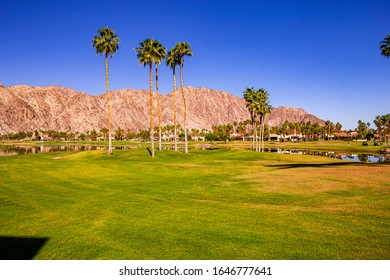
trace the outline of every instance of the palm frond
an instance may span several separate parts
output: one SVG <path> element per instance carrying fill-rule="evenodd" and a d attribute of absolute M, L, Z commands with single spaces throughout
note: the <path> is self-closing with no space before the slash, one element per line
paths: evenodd
<path fill-rule="evenodd" d="M 382 41 L 380 43 L 381 54 L 386 57 L 389 58 L 390 56 L 390 34 L 388 34 L 386 38 Z"/>

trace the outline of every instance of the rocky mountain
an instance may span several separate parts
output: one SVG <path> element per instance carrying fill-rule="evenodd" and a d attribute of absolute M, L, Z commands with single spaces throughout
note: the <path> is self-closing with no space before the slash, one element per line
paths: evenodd
<path fill-rule="evenodd" d="M 68 88 L 58 86 L 36 87 L 23 85 L 7 87 L 0 86 L 0 134 L 22 131 L 45 130 L 84 132 L 94 129 L 99 130 L 103 127 L 107 127 L 107 99 L 105 94 L 94 96 Z M 210 128 L 215 125 L 239 122 L 250 118 L 243 99 L 222 91 L 200 88 L 194 88 L 189 86 L 184 88 L 187 101 L 188 128 Z M 124 89 L 111 91 L 112 125 L 114 130 L 119 127 L 136 131 L 149 128 L 149 92 L 145 90 Z M 272 126 L 280 125 L 286 120 L 293 122 L 309 121 L 313 123 L 317 122 L 323 125 L 324 121 L 306 112 L 302 109 L 280 107 L 274 109 L 267 119 L 268 124 Z M 173 108 L 174 92 L 161 96 L 161 113 L 162 125 L 173 124 Z M 176 93 L 177 97 L 177 119 L 179 124 L 183 124 L 183 113 L 181 92 L 179 88 Z M 155 99 L 154 122 L 157 126 L 157 105 Z"/>

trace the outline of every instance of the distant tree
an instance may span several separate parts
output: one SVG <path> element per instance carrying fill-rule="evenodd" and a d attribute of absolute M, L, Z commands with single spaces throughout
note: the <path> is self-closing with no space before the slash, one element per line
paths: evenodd
<path fill-rule="evenodd" d="M 97 137 L 97 131 L 94 129 L 88 133 L 88 137 L 91 141 L 95 141 Z"/>
<path fill-rule="evenodd" d="M 150 139 L 150 131 L 144 130 L 140 131 L 137 135 L 137 138 L 138 136 L 141 140 L 146 141 L 149 137 Z"/>
<path fill-rule="evenodd" d="M 187 126 L 187 111 L 186 100 L 184 92 L 183 84 L 182 71 L 184 63 L 184 57 L 187 56 L 192 56 L 192 51 L 189 44 L 186 42 L 178 42 L 174 48 L 174 52 L 177 56 L 180 62 L 179 67 L 180 65 L 180 80 L 181 90 L 183 101 L 183 116 L 184 120 L 183 122 L 183 126 L 185 137 L 184 136 L 185 146 L 185 153 L 188 153 L 188 147 Z"/>
<path fill-rule="evenodd" d="M 373 140 L 375 137 L 374 133 L 371 131 L 369 131 L 366 135 L 366 139 L 369 141 Z"/>
<path fill-rule="evenodd" d="M 119 127 L 115 132 L 115 136 L 114 136 L 116 140 L 123 140 L 123 139 L 125 135 L 125 131 L 121 128 Z"/>
<path fill-rule="evenodd" d="M 383 124 L 383 120 L 382 116 L 376 116 L 375 121 L 374 119 L 374 124 L 375 124 L 377 128 L 377 132 L 379 136 L 379 141 L 382 142 L 382 138 Z"/>
<path fill-rule="evenodd" d="M 240 122 L 238 125 L 237 129 L 236 127 L 236 132 L 240 134 L 245 134 L 246 132 L 246 127 L 244 123 L 245 122 Z"/>
<path fill-rule="evenodd" d="M 388 145 L 390 142 L 390 114 L 386 114 L 385 117 L 385 121 L 386 121 L 385 123 L 387 127 L 388 137 Z"/>
<path fill-rule="evenodd" d="M 214 142 L 217 138 L 217 134 L 216 136 L 214 133 L 207 133 L 205 136 L 205 140 L 208 141 L 210 141 L 210 144 L 213 140 Z"/>
<path fill-rule="evenodd" d="M 128 129 L 125 134 L 125 137 L 128 139 L 132 139 L 136 138 L 136 133 L 133 132 L 129 129 Z"/>
<path fill-rule="evenodd" d="M 390 144 L 390 114 L 385 114 L 387 115 L 382 115 L 382 119 L 384 128 L 385 142 L 385 146 L 386 144 L 386 130 L 387 132 L 387 143 Z"/>
<path fill-rule="evenodd" d="M 287 120 L 280 126 L 279 131 L 279 133 L 277 134 L 283 135 L 283 141 L 287 140 L 286 139 L 286 135 L 289 135 L 289 129 L 288 131 L 289 123 Z"/>
<path fill-rule="evenodd" d="M 358 124 L 357 131 L 359 136 L 362 138 L 365 138 L 367 133 L 367 124 L 364 122 L 360 120 L 359 119 Z"/>
<path fill-rule="evenodd" d="M 342 128 L 342 123 L 341 125 L 338 121 L 335 126 L 335 129 L 337 133 L 340 133 Z"/>
<path fill-rule="evenodd" d="M 109 86 L 108 71 L 108 58 L 109 54 L 112 57 L 118 49 L 119 47 L 120 40 L 113 30 L 107 27 L 98 30 L 99 35 L 95 36 L 92 41 L 93 46 L 96 50 L 97 55 L 101 54 L 105 55 L 106 81 L 106 90 L 108 111 L 108 126 L 109 142 L 108 155 L 112 155 L 111 131 L 110 102 Z"/>
<path fill-rule="evenodd" d="M 34 134 L 34 140 L 38 141 L 41 140 L 41 137 L 37 129 L 36 131 L 35 129 Z"/>
<path fill-rule="evenodd" d="M 149 117 L 150 123 L 149 128 L 151 144 L 151 155 L 154 159 L 155 154 L 154 149 L 154 140 L 153 117 L 153 86 L 152 69 L 153 71 L 152 65 L 154 61 L 154 39 L 149 38 L 139 43 L 139 47 L 135 49 L 137 53 L 137 58 L 140 64 L 144 66 L 149 65 L 149 84 L 150 102 L 149 106 L 150 110 L 149 113 Z"/>
<path fill-rule="evenodd" d="M 380 44 L 381 54 L 387 58 L 389 58 L 390 54 L 390 34 L 388 34 L 384 39 L 384 40 L 380 42 Z"/>
<path fill-rule="evenodd" d="M 319 123 L 315 123 L 313 126 L 313 128 L 312 132 L 314 136 L 314 140 L 318 140 L 320 132 L 320 127 Z"/>
<path fill-rule="evenodd" d="M 329 120 L 328 119 L 325 123 L 326 132 L 327 136 L 327 140 L 329 140 L 331 135 L 334 133 L 335 129 L 335 125 Z"/>
<path fill-rule="evenodd" d="M 106 139 L 108 134 L 108 130 L 105 126 L 104 128 L 101 128 L 100 131 L 103 135 L 103 138 Z"/>

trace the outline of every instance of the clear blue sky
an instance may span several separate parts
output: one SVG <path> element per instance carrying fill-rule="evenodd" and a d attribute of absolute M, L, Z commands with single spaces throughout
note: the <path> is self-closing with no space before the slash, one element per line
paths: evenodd
<path fill-rule="evenodd" d="M 355 128 L 359 119 L 372 123 L 375 116 L 390 113 L 390 60 L 380 55 L 379 44 L 390 31 L 390 0 L 349 1 L 337 0 L 295 0 L 223 1 L 219 0 L 175 1 L 123 1 L 23 0 L 0 0 L 0 82 L 6 86 L 24 84 L 36 86 L 43 85 L 60 85 L 93 94 L 101 94 L 105 92 L 104 58 L 95 54 L 91 41 L 101 27 L 107 26 L 115 30 L 121 40 L 119 50 L 110 61 L 110 89 L 134 88 L 135 89 L 148 89 L 148 69 L 139 65 L 134 49 L 139 42 L 149 37 L 158 40 L 170 50 L 178 41 L 188 41 L 193 51 L 193 56 L 186 59 L 184 70 L 184 84 L 226 91 L 240 97 L 247 86 L 264 87 L 270 94 L 270 101 L 273 106 L 301 107 L 323 119 L 342 123 L 344 129 Z M 160 67 L 160 92 L 164 94 L 171 92 L 173 87 L 171 72 L 163 63 Z"/>

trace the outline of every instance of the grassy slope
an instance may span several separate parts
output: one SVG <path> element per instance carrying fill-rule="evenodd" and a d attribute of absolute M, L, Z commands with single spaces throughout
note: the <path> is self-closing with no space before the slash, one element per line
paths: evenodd
<path fill-rule="evenodd" d="M 127 151 L 115 151 L 114 156 L 107 156 L 105 151 L 96 151 L 73 153 L 54 153 L 9 157 L 0 157 L 0 236 L 48 237 L 48 241 L 35 257 L 39 259 L 390 259 L 389 247 L 390 237 L 389 190 L 390 166 L 382 164 L 357 164 L 320 157 L 255 153 L 251 151 L 193 151 L 187 155 L 180 152 L 165 151 L 157 154 L 157 158 L 151 160 L 145 148 Z"/>

